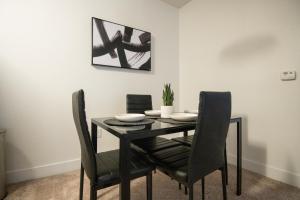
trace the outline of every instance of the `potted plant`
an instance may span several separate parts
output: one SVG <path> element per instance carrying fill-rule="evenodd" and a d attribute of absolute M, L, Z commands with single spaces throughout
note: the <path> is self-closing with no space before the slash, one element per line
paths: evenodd
<path fill-rule="evenodd" d="M 165 84 L 164 87 L 163 94 L 162 99 L 163 97 L 163 106 L 161 106 L 161 118 L 169 118 L 170 116 L 173 112 L 173 108 L 174 94 L 173 90 L 171 88 L 171 84 Z"/>

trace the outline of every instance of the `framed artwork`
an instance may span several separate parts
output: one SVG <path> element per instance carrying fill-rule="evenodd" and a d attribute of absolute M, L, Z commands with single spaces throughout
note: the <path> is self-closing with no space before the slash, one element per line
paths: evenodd
<path fill-rule="evenodd" d="M 92 18 L 92 65 L 94 65 L 130 69 L 151 71 L 151 33 L 149 32 L 122 25 L 104 20 L 96 18 Z"/>

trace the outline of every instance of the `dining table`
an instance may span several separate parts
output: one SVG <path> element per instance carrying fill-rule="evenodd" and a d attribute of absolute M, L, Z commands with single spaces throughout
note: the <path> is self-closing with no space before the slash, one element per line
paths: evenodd
<path fill-rule="evenodd" d="M 93 147 L 97 153 L 97 135 L 98 127 L 103 129 L 117 137 L 119 140 L 119 146 L 120 151 L 119 160 L 119 173 L 121 182 L 120 187 L 119 200 L 130 200 L 130 180 L 129 171 L 130 165 L 129 160 L 131 148 L 131 142 L 135 140 L 148 138 L 176 133 L 184 132 L 186 136 L 188 131 L 195 130 L 196 126 L 196 123 L 167 123 L 159 119 L 154 119 L 152 124 L 143 125 L 137 126 L 116 126 L 108 125 L 105 121 L 114 118 L 112 117 L 107 117 L 103 118 L 91 118 L 91 136 Z M 242 116 L 232 116 L 230 122 L 232 123 L 236 123 L 237 149 L 236 162 L 236 195 L 241 195 L 242 191 Z"/>

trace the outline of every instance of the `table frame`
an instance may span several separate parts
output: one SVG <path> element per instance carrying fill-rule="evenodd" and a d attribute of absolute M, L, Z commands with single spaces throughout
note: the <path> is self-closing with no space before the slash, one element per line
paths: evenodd
<path fill-rule="evenodd" d="M 130 154 L 130 144 L 133 140 L 169 134 L 180 132 L 184 132 L 184 135 L 187 135 L 187 132 L 195 129 L 196 124 L 187 124 L 183 126 L 177 127 L 171 127 L 166 129 L 156 130 L 150 130 L 146 137 L 145 134 L 140 135 L 136 133 L 132 134 L 128 133 L 123 135 L 119 133 L 108 125 L 96 119 L 93 118 L 91 124 L 91 133 L 92 143 L 96 152 L 97 152 L 97 128 L 98 126 L 114 135 L 119 138 L 120 142 L 120 155 L 119 159 L 121 184 L 120 185 L 120 192 L 119 196 L 120 200 L 130 200 L 130 182 L 129 170 L 129 165 L 128 158 Z M 242 187 L 242 117 L 232 117 L 229 123 L 236 123 L 237 125 L 237 172 L 236 193 L 237 195 L 241 195 Z"/>

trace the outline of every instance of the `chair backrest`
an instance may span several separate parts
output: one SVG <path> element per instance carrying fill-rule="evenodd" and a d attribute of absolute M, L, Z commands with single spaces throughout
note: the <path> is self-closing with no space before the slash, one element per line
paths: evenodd
<path fill-rule="evenodd" d="M 152 110 L 152 99 L 151 95 L 143 95 L 133 94 L 129 94 L 126 96 L 127 108 L 127 113 L 139 113 L 144 114 L 144 111 L 148 110 Z"/>
<path fill-rule="evenodd" d="M 88 126 L 86 120 L 84 94 L 83 90 L 79 90 L 79 91 L 73 93 L 72 97 L 73 117 L 76 127 L 79 138 L 81 149 L 81 162 L 83 166 L 88 177 L 92 180 L 94 180 L 96 176 L 96 160 L 95 151 L 93 147 L 88 129 Z"/>
<path fill-rule="evenodd" d="M 191 152 L 188 165 L 188 172 L 189 182 L 193 183 L 197 181 L 206 175 L 218 169 L 224 165 L 224 151 L 227 134 L 230 122 L 231 114 L 231 92 L 200 92 L 200 98 L 197 123 L 195 132 L 192 143 Z"/>

